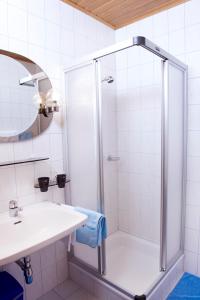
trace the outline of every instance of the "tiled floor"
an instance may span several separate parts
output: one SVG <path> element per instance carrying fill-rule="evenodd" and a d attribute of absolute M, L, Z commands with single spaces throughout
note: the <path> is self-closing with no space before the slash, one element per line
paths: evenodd
<path fill-rule="evenodd" d="M 86 291 L 79 287 L 76 283 L 71 280 L 67 280 L 61 284 L 51 291 L 39 298 L 38 300 L 98 300 L 97 298 L 90 294 Z"/>

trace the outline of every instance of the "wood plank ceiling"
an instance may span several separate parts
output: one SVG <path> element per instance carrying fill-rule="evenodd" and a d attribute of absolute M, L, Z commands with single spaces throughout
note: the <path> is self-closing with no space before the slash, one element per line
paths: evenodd
<path fill-rule="evenodd" d="M 95 18 L 114 29 L 117 29 L 124 26 L 132 23 L 138 20 L 143 18 L 154 14 L 158 12 L 177 5 L 184 2 L 189 0 L 61 0 L 64 2 L 71 5 L 76 8 Z"/>

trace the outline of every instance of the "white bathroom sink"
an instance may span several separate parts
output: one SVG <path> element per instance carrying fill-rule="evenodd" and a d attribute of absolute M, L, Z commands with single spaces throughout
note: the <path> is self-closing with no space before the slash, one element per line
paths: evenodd
<path fill-rule="evenodd" d="M 87 216 L 78 212 L 74 211 L 73 207 L 63 204 L 59 205 L 46 201 L 24 207 L 23 211 L 19 213 L 19 217 L 10 217 L 8 212 L 0 214 L 0 266 L 15 261 L 36 251 L 68 235 L 85 223 Z"/>

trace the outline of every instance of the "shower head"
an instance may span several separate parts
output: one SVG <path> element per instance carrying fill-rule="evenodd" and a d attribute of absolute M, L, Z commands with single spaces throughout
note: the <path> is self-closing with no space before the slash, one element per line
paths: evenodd
<path fill-rule="evenodd" d="M 109 77 L 105 77 L 102 81 L 102 82 L 113 83 L 114 82 L 114 78 L 111 76 L 107 76 Z"/>

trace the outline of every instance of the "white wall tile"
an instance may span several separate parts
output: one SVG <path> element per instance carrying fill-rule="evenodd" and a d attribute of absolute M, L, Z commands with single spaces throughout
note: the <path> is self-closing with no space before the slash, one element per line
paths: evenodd
<path fill-rule="evenodd" d="M 45 0 L 45 18 L 51 22 L 58 24 L 60 24 L 60 9 L 59 0 Z"/>
<path fill-rule="evenodd" d="M 68 264 L 66 256 L 65 258 L 60 259 L 62 260 L 57 261 L 56 266 L 57 281 L 57 285 L 65 281 L 68 277 Z"/>
<path fill-rule="evenodd" d="M 17 53 L 21 55 L 26 56 L 28 55 L 28 45 L 26 41 L 19 40 L 14 38 L 9 38 L 9 51 Z"/>
<path fill-rule="evenodd" d="M 192 252 L 186 251 L 185 250 L 185 255 L 184 268 L 185 272 L 189 272 L 195 274 L 197 273 L 197 267 L 198 259 L 198 255 Z"/>
<path fill-rule="evenodd" d="M 56 242 L 56 259 L 57 261 L 63 259 L 67 257 L 67 249 L 68 241 L 65 237 L 65 239 L 60 240 Z"/>
<path fill-rule="evenodd" d="M 188 155 L 191 156 L 200 156 L 200 142 L 199 144 L 200 132 L 198 131 L 189 131 L 188 136 Z"/>
<path fill-rule="evenodd" d="M 184 29 L 179 29 L 181 30 L 173 31 L 169 36 L 169 50 L 171 54 L 176 55 L 180 54 L 185 53 L 185 33 Z"/>
<path fill-rule="evenodd" d="M 16 160 L 20 160 L 27 159 L 33 157 L 33 146 L 32 141 L 26 141 L 19 143 L 15 143 L 13 144 L 14 150 L 14 159 Z"/>
<path fill-rule="evenodd" d="M 197 275 L 200 276 L 200 254 L 198 257 L 198 264 L 197 271 Z"/>
<path fill-rule="evenodd" d="M 30 15 L 28 19 L 28 37 L 29 41 L 31 44 L 35 44 L 41 47 L 44 47 L 45 41 L 45 22 L 42 18 L 32 15 Z"/>
<path fill-rule="evenodd" d="M 34 274 L 38 275 L 37 274 L 41 273 L 41 260 L 40 251 L 36 251 L 38 252 L 34 252 L 31 256 L 31 262 L 34 273 Z"/>
<path fill-rule="evenodd" d="M 27 8 L 27 1 L 25 0 L 8 0 L 8 3 L 13 5 L 21 9 L 26 10 Z"/>
<path fill-rule="evenodd" d="M 37 0 L 31 1 L 33 0 L 28 0 L 28 9 L 29 13 L 42 17 L 44 17 L 44 4 L 45 0 Z"/>
<path fill-rule="evenodd" d="M 187 1 L 189 2 L 185 3 L 185 18 L 186 26 L 195 24 L 200 23 L 199 16 L 198 12 L 200 8 L 200 4 L 198 0 L 193 0 L 191 1 Z"/>
<path fill-rule="evenodd" d="M 61 26 L 67 29 L 74 29 L 74 19 L 75 9 L 66 3 L 60 2 L 60 6 L 61 22 Z"/>
<path fill-rule="evenodd" d="M 4 201 L 12 200 L 13 197 L 15 199 L 17 194 L 16 187 L 15 174 L 14 167 L 6 167 L 8 168 L 1 167 L 0 170 L 0 181 L 1 199 Z M 4 188 L 7 187 L 9 188 Z"/>
<path fill-rule="evenodd" d="M 64 28 L 61 31 L 61 44 L 60 49 L 63 54 L 67 55 L 74 56 L 74 35 L 72 31 L 70 30 L 68 30 Z"/>
<path fill-rule="evenodd" d="M 168 15 L 169 17 L 169 31 L 173 31 L 178 30 L 183 28 L 185 24 L 185 4 L 182 4 L 177 6 L 172 9 L 169 9 Z"/>
<path fill-rule="evenodd" d="M 62 152 L 63 147 L 62 134 L 51 134 L 50 137 L 50 144 L 51 154 L 51 158 L 54 160 L 58 160 L 62 159 L 63 155 L 63 150 Z"/>
<path fill-rule="evenodd" d="M 0 46 L 2 50 L 8 49 L 8 36 L 0 35 Z"/>
<path fill-rule="evenodd" d="M 133 23 L 127 26 L 123 27 L 116 31 L 116 40 L 117 42 L 119 37 L 121 41 L 126 40 L 126 39 L 134 36 L 138 36 L 137 35 L 139 31 L 139 25 L 136 21 L 135 23 Z"/>
<path fill-rule="evenodd" d="M 189 130 L 200 130 L 200 105 L 189 105 L 188 110 L 188 126 Z"/>
<path fill-rule="evenodd" d="M 59 27 L 58 25 L 51 22 L 46 22 L 46 41 L 45 46 L 50 50 L 57 51 L 57 53 L 60 49 L 60 32 Z"/>
<path fill-rule="evenodd" d="M 20 9 L 17 7 L 10 5 L 8 5 L 8 34 L 9 36 L 20 40 L 27 41 L 27 15 L 25 11 Z"/>
<path fill-rule="evenodd" d="M 191 27 L 186 27 L 185 39 L 186 41 L 186 52 L 200 51 L 200 38 L 199 40 L 200 34 L 200 24 L 196 24 L 198 25 L 189 26 Z"/>
<path fill-rule="evenodd" d="M 0 4 L 0 34 L 7 35 L 8 28 L 7 27 L 7 5 L 6 1 L 1 1 Z"/>
<path fill-rule="evenodd" d="M 198 182 L 188 181 L 187 184 L 187 195 L 186 199 L 187 203 L 191 205 L 195 205 L 199 206 L 200 204 L 200 183 Z"/>
<path fill-rule="evenodd" d="M 43 134 L 37 137 L 33 140 L 33 155 L 41 157 L 49 157 L 50 155 L 50 136 L 48 135 Z M 42 144 L 42 148 L 41 146 Z"/>
<path fill-rule="evenodd" d="M 41 275 L 42 273 L 43 290 L 43 294 L 44 294 L 56 287 L 57 283 L 56 266 L 56 264 L 50 264 L 45 268 L 43 269 Z"/>
<path fill-rule="evenodd" d="M 186 63 L 188 66 L 188 74 L 189 78 L 200 76 L 200 52 L 192 52 L 194 53 L 186 54 Z"/>
<path fill-rule="evenodd" d="M 158 37 L 159 36 L 164 35 L 168 33 L 169 22 L 168 21 L 168 11 L 163 11 L 153 16 L 153 35 Z"/>
<path fill-rule="evenodd" d="M 116 33 L 116 42 L 123 42 L 121 41 L 126 40 L 127 36 L 128 38 L 127 28 L 128 28 L 130 36 L 133 36 L 135 31 L 135 29 L 134 31 L 135 27 L 133 24 L 132 26 L 130 25 L 127 27 L 123 27 L 117 30 Z M 134 29 L 131 28 L 134 27 Z"/>
<path fill-rule="evenodd" d="M 34 193 L 35 192 L 34 185 L 34 168 L 32 163 L 30 164 L 20 165 L 16 165 L 15 170 L 16 168 L 16 175 L 17 193 L 18 197 L 23 196 L 29 195 Z"/>
<path fill-rule="evenodd" d="M 185 249 L 192 252 L 197 253 L 198 251 L 198 246 L 199 234 L 198 230 L 194 230 L 186 228 L 185 233 Z"/>
<path fill-rule="evenodd" d="M 187 176 L 188 180 L 194 181 L 198 181 L 199 183 L 200 179 L 200 169 L 199 171 L 200 163 L 200 158 L 198 157 L 188 157 L 187 164 Z"/>
<path fill-rule="evenodd" d="M 169 37 L 168 32 L 167 34 L 156 37 L 153 38 L 153 41 L 158 45 L 164 49 L 167 49 L 165 50 L 169 51 Z"/>
<path fill-rule="evenodd" d="M 41 250 L 41 268 L 43 269 L 47 267 L 47 266 L 51 264 L 55 264 L 56 258 L 56 251 L 55 244 L 52 244 L 47 247 Z"/>
<path fill-rule="evenodd" d="M 188 103 L 191 104 L 200 104 L 199 90 L 200 82 L 200 78 L 193 78 L 188 80 Z"/>
<path fill-rule="evenodd" d="M 18 195 L 18 198 L 17 198 L 19 206 L 23 208 L 23 207 L 27 205 L 34 204 L 36 201 L 36 196 L 35 191 L 32 191 L 32 195 L 31 193 L 27 195 L 28 194 L 24 195 L 20 195 L 20 198 Z"/>
<path fill-rule="evenodd" d="M 187 205 L 186 208 L 186 227 L 191 229 L 198 230 L 199 230 L 199 211 L 200 211 L 199 207 L 195 206 Z"/>
<path fill-rule="evenodd" d="M 10 144 L 2 144 L 0 148 L 0 162 L 11 161 L 15 160 L 14 159 L 14 151 L 13 147 L 14 147 L 12 143 L 8 143 Z"/>

